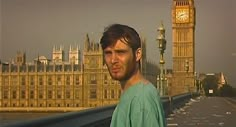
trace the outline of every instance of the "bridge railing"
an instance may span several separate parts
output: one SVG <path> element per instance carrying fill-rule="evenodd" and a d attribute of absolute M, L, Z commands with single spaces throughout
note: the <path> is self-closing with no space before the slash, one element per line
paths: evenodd
<path fill-rule="evenodd" d="M 29 120 L 18 122 L 11 124 L 3 126 L 4 127 L 109 127 L 112 115 L 113 112 L 116 106 L 117 105 L 109 105 L 111 106 L 107 106 L 91 109 L 85 110 L 77 112 L 71 112 L 60 114 L 58 115 L 45 117 L 32 120 Z M 176 108 L 178 108 L 184 105 L 190 98 L 194 97 L 195 94 L 185 93 L 187 94 L 183 94 L 175 96 L 169 97 L 170 96 L 162 97 L 161 98 L 166 116 L 167 116 Z"/>

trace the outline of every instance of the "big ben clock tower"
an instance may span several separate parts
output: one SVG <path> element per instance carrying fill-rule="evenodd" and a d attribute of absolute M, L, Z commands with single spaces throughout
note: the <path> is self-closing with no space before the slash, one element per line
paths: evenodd
<path fill-rule="evenodd" d="M 173 0 L 172 13 L 172 35 L 173 47 L 172 51 L 173 61 L 173 78 L 171 88 L 171 94 L 174 95 L 188 92 L 192 92 L 195 90 L 194 85 L 195 60 L 195 13 L 194 0 Z"/>

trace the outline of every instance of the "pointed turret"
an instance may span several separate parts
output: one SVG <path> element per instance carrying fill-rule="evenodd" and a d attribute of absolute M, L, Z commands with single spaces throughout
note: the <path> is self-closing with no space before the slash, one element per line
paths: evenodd
<path fill-rule="evenodd" d="M 87 32 L 86 37 L 84 47 L 84 51 L 89 51 L 90 45 L 90 41 L 88 33 Z"/>

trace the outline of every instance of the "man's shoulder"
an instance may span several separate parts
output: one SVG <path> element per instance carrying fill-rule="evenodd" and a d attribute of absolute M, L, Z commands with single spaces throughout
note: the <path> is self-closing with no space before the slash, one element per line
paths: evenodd
<path fill-rule="evenodd" d="M 159 96 L 158 91 L 152 83 L 148 82 L 139 82 L 139 83 L 135 85 L 130 89 L 125 92 L 122 96 L 120 101 L 126 101 L 124 102 L 132 101 L 135 97 L 135 100 L 141 100 L 139 99 L 143 100 L 145 98 L 155 99 L 156 98 Z"/>
<path fill-rule="evenodd" d="M 160 104 L 161 100 L 160 102 L 160 97 L 157 90 L 153 85 L 154 84 L 147 84 L 149 85 L 144 85 L 142 90 L 137 93 L 136 92 L 136 97 L 135 95 L 131 102 L 131 107 L 136 108 L 133 110 L 137 111 L 145 109 L 147 111 L 157 111 L 157 109 L 156 109 Z"/>
<path fill-rule="evenodd" d="M 147 83 L 149 84 L 141 84 L 139 88 L 136 92 L 135 95 L 136 93 L 135 97 L 138 98 L 151 98 L 149 97 L 154 98 L 159 97 L 159 95 L 158 91 L 155 86 L 151 83 Z"/>
<path fill-rule="evenodd" d="M 143 83 L 143 87 L 142 92 L 144 93 L 148 92 L 146 93 L 155 94 L 158 92 L 156 88 L 153 84 L 149 82 L 150 83 L 144 84 Z"/>

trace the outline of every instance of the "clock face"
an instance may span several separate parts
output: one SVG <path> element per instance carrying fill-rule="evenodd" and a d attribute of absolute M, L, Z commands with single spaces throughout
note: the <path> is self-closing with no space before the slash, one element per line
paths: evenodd
<path fill-rule="evenodd" d="M 189 10 L 187 9 L 177 9 L 176 12 L 176 21 L 177 23 L 181 22 L 184 23 L 189 21 Z"/>

